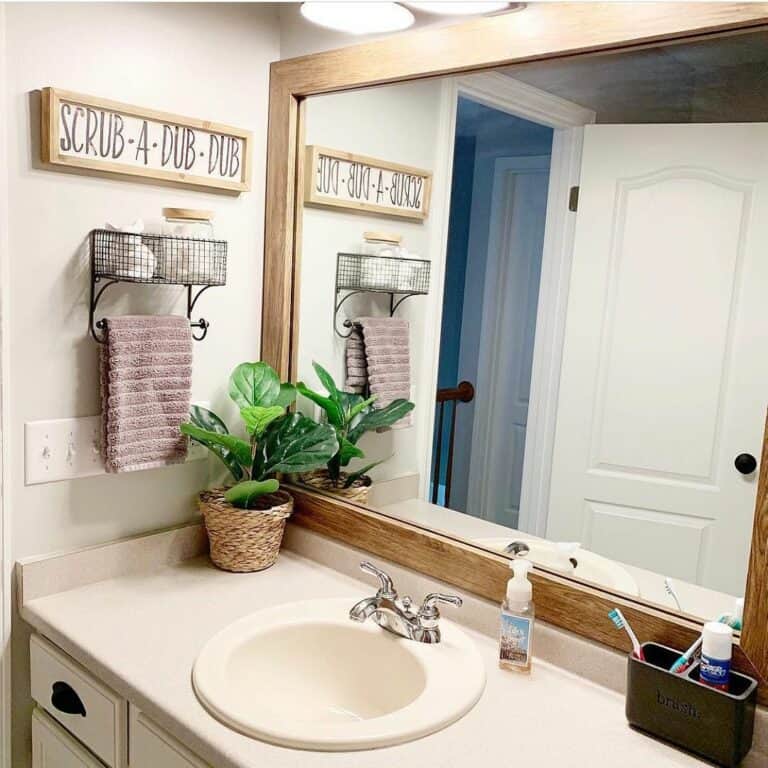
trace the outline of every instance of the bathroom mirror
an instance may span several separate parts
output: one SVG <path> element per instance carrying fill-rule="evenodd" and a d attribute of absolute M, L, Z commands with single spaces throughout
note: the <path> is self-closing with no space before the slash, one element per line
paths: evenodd
<path fill-rule="evenodd" d="M 350 404 L 377 394 L 376 407 L 403 396 L 416 407 L 393 425 L 354 434 L 347 473 L 376 462 L 369 487 L 316 477 L 295 479 L 313 492 L 303 504 L 318 530 L 334 531 L 329 511 L 359 505 L 361 517 L 378 530 L 433 532 L 435 544 L 455 540 L 454 557 L 480 551 L 494 567 L 515 556 L 529 557 L 552 593 L 628 601 L 657 627 L 690 627 L 693 622 L 738 613 L 737 600 L 747 595 L 747 615 L 759 620 L 741 641 L 759 665 L 766 614 L 753 599 L 764 580 L 765 547 L 752 533 L 764 517 L 759 469 L 768 399 L 768 366 L 756 349 L 768 335 L 764 307 L 768 210 L 768 105 L 760 86 L 768 61 L 768 37 L 760 16 L 735 19 L 731 5 L 714 17 L 652 16 L 638 6 L 634 29 L 601 4 L 574 10 L 581 25 L 577 31 L 546 7 L 422 34 L 445 45 L 442 55 L 418 66 L 413 62 L 385 64 L 377 57 L 403 53 L 397 40 L 316 56 L 317 74 L 301 76 L 299 59 L 274 68 L 272 121 L 279 115 L 286 124 L 270 133 L 270 158 L 286 157 L 298 176 L 270 174 L 274 189 L 297 201 L 295 213 L 275 201 L 289 229 L 280 233 L 267 215 L 267 233 L 279 234 L 264 281 L 292 332 L 271 338 L 277 322 L 265 319 L 265 350 L 296 379 L 323 396 L 329 387 L 311 364 L 322 364 Z M 381 169 L 388 163 L 408 167 L 411 177 L 429 177 L 431 192 L 425 217 L 407 217 Z M 484 53 L 463 54 L 461 42 L 490 34 Z M 384 210 L 338 206 L 338 200 L 386 205 Z M 322 400 L 303 398 L 300 408 L 321 413 Z M 725 19 L 742 34 L 713 34 Z M 532 42 L 530 25 L 543 32 Z"/>

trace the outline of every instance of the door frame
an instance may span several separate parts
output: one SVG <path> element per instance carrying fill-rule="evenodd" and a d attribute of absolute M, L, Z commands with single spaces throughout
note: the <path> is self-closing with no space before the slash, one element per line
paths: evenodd
<path fill-rule="evenodd" d="M 536 341 L 533 361 L 525 456 L 538 456 L 538 461 L 524 461 L 522 485 L 520 527 L 538 536 L 546 521 L 560 371 L 574 231 L 574 216 L 569 216 L 568 205 L 571 186 L 578 186 L 584 125 L 595 123 L 596 112 L 496 72 L 482 72 L 448 79 L 442 105 L 451 112 L 441 118 L 449 128 L 446 136 L 450 148 L 442 170 L 448 180 L 442 206 L 446 213 L 443 220 L 435 290 L 436 300 L 431 333 L 433 338 L 439 340 L 442 322 L 442 301 L 450 211 L 450 195 L 456 115 L 459 97 L 464 96 L 491 108 L 553 128 L 553 138 L 540 289 L 536 323 Z M 420 496 L 425 499 L 429 483 L 433 447 L 439 341 L 431 363 L 430 414 L 426 438 L 426 449 L 420 470 Z"/>
<path fill-rule="evenodd" d="M 507 285 L 507 272 L 510 262 L 503 257 L 507 252 L 506 246 L 512 231 L 509 206 L 512 202 L 506 193 L 506 175 L 525 171 L 548 174 L 551 160 L 549 155 L 502 157 L 495 160 L 494 167 L 487 247 L 488 257 L 484 282 L 480 345 L 475 389 L 480 395 L 477 400 L 472 429 L 468 480 L 469 498 L 478 504 L 473 514 L 500 524 L 507 524 L 491 515 L 489 500 L 493 486 L 500 480 L 504 482 L 507 478 L 500 478 L 487 458 L 492 450 L 493 426 L 497 419 L 497 411 L 494 404 L 499 402 L 499 384 L 498 380 L 500 361 L 504 359 L 504 339 L 498 329 L 503 301 L 503 287 Z"/>

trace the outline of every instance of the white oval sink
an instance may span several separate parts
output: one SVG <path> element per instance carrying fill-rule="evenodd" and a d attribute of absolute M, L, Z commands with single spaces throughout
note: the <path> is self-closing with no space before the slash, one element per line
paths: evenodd
<path fill-rule="evenodd" d="M 441 618 L 442 641 L 438 644 L 424 644 L 398 637 L 371 622 L 355 623 L 347 615 L 355 599 L 335 599 L 293 603 L 262 610 L 238 621 L 221 631 L 205 645 L 194 666 L 193 683 L 200 701 L 215 717 L 245 734 L 285 746 L 326 751 L 358 750 L 397 744 L 432 733 L 462 717 L 478 700 L 485 686 L 485 666 L 472 640 L 453 623 Z"/>
<path fill-rule="evenodd" d="M 558 567 L 561 557 L 555 543 L 540 539 L 519 538 L 511 536 L 473 539 L 478 545 L 498 551 L 503 551 L 505 547 L 513 541 L 521 541 L 529 547 L 531 552 L 525 557 L 541 567 L 571 576 L 633 596 L 639 596 L 640 592 L 637 583 L 630 573 L 619 563 L 580 547 L 574 554 L 578 566 L 569 572 L 561 571 Z"/>

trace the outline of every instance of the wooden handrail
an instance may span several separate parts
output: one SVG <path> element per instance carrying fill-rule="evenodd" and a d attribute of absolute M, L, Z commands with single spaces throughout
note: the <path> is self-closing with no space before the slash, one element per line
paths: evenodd
<path fill-rule="evenodd" d="M 470 402 L 474 397 L 475 392 L 472 384 L 467 381 L 462 381 L 457 387 L 453 388 L 437 389 L 436 402 L 438 403 L 452 401 Z"/>
<path fill-rule="evenodd" d="M 438 415 L 437 441 L 433 473 L 432 503 L 436 504 L 438 500 L 439 482 L 443 448 L 443 426 L 446 403 L 453 403 L 450 416 L 451 421 L 448 448 L 446 480 L 444 506 L 449 505 L 452 483 L 452 472 L 456 419 L 456 409 L 459 402 L 470 402 L 474 397 L 474 387 L 469 381 L 462 381 L 456 388 L 446 388 L 437 390 L 436 399 Z"/>

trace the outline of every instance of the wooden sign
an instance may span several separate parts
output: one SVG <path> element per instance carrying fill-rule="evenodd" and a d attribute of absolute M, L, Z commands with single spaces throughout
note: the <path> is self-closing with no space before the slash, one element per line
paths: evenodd
<path fill-rule="evenodd" d="M 41 157 L 44 163 L 78 169 L 97 171 L 123 176 L 137 176 L 204 187 L 244 192 L 250 189 L 252 139 L 249 131 L 205 121 L 138 107 L 48 87 L 42 90 L 42 109 Z"/>
<path fill-rule="evenodd" d="M 305 203 L 309 205 L 335 207 L 375 214 L 422 220 L 428 215 L 432 176 L 431 172 L 351 153 L 309 145 L 306 150 L 305 189 Z"/>

